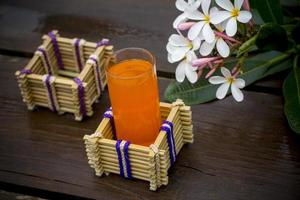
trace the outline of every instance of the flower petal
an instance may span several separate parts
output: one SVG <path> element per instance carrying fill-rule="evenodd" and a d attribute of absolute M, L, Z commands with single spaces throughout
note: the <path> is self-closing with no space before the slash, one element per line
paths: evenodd
<path fill-rule="evenodd" d="M 222 32 L 224 31 L 224 27 L 221 25 L 224 23 L 219 23 L 221 24 L 216 24 L 214 25 L 217 30 L 217 31 Z"/>
<path fill-rule="evenodd" d="M 168 58 L 167 56 L 168 60 L 169 63 L 174 63 L 173 59 L 172 61 L 172 56 L 169 52 L 168 54 Z"/>
<path fill-rule="evenodd" d="M 240 89 L 233 83 L 232 85 L 231 83 L 231 91 L 234 98 L 237 102 L 239 102 L 243 101 L 244 97 L 244 96 Z"/>
<path fill-rule="evenodd" d="M 216 0 L 217 5 L 218 5 L 224 9 L 230 11 L 232 11 L 234 8 L 233 4 L 229 1 L 231 0 Z"/>
<path fill-rule="evenodd" d="M 210 15 L 214 13 L 219 11 L 217 7 L 212 7 L 209 12 L 210 14 Z"/>
<path fill-rule="evenodd" d="M 198 36 L 199 37 L 201 41 L 205 39 L 204 38 L 201 32 L 200 33 Z"/>
<path fill-rule="evenodd" d="M 200 49 L 200 53 L 202 56 L 206 56 L 210 54 L 215 46 L 216 41 L 215 43 L 215 41 L 211 43 L 206 43 L 208 42 L 204 41 L 201 46 Z"/>
<path fill-rule="evenodd" d="M 176 80 L 179 82 L 183 82 L 185 78 L 185 68 L 187 64 L 186 61 L 183 61 L 179 63 L 176 69 L 175 74 Z"/>
<path fill-rule="evenodd" d="M 221 67 L 221 71 L 222 75 L 226 78 L 230 78 L 231 77 L 231 73 L 227 68 L 223 67 Z"/>
<path fill-rule="evenodd" d="M 243 5 L 242 4 L 243 9 L 244 9 L 248 11 L 250 11 L 250 7 L 249 2 L 248 0 L 244 0 Z"/>
<path fill-rule="evenodd" d="M 235 80 L 234 83 L 238 88 L 244 88 L 245 86 L 245 81 L 243 79 L 239 78 Z"/>
<path fill-rule="evenodd" d="M 209 83 L 210 83 L 215 85 L 224 83 L 228 80 L 221 76 L 213 76 L 209 78 Z"/>
<path fill-rule="evenodd" d="M 244 1 L 245 0 L 235 0 L 234 3 L 234 7 L 239 10 L 241 9 L 239 8 L 241 8 Z"/>
<path fill-rule="evenodd" d="M 188 0 L 188 5 L 189 5 L 187 9 L 186 8 L 186 12 L 192 12 L 198 9 L 202 1 L 203 0 Z"/>
<path fill-rule="evenodd" d="M 175 3 L 176 8 L 181 11 L 184 11 L 188 6 L 187 2 L 184 0 L 177 0 Z"/>
<path fill-rule="evenodd" d="M 182 23 L 187 21 L 187 17 L 185 13 L 180 14 L 174 21 L 173 24 L 173 28 L 176 29 L 178 28 L 178 25 Z"/>
<path fill-rule="evenodd" d="M 210 13 L 208 13 L 211 1 L 212 0 L 204 0 L 201 5 L 202 10 L 204 14 L 204 15 L 208 15 Z"/>
<path fill-rule="evenodd" d="M 186 39 L 186 38 L 181 35 L 177 34 L 172 34 L 169 38 L 170 45 L 171 43 L 172 45 L 177 47 L 188 46 L 190 43 L 190 41 Z"/>
<path fill-rule="evenodd" d="M 231 13 L 227 11 L 218 11 L 211 13 L 210 18 L 210 22 L 213 24 L 218 24 L 222 22 L 231 17 Z"/>
<path fill-rule="evenodd" d="M 237 22 L 235 17 L 233 17 L 229 19 L 226 25 L 226 34 L 231 37 L 235 35 L 237 31 Z"/>
<path fill-rule="evenodd" d="M 230 84 L 229 82 L 226 82 L 224 83 L 217 89 L 216 96 L 218 99 L 223 99 L 226 95 L 229 88 Z"/>
<path fill-rule="evenodd" d="M 186 60 L 191 63 L 193 60 L 197 59 L 197 57 L 194 51 L 188 51 L 186 54 Z"/>
<path fill-rule="evenodd" d="M 190 64 L 187 64 L 185 68 L 185 73 L 187 78 L 191 83 L 195 83 L 197 81 L 198 77 L 197 73 Z"/>
<path fill-rule="evenodd" d="M 223 58 L 225 58 L 229 56 L 230 51 L 229 47 L 225 41 L 221 38 L 220 37 L 217 41 L 217 42 L 216 46 L 219 53 Z"/>
<path fill-rule="evenodd" d="M 239 15 L 237 16 L 237 20 L 242 23 L 248 23 L 252 17 L 252 14 L 248 11 L 240 11 Z"/>
<path fill-rule="evenodd" d="M 196 11 L 190 12 L 186 14 L 188 19 L 197 20 L 203 20 L 205 17 L 202 13 L 197 10 L 194 10 Z"/>
<path fill-rule="evenodd" d="M 202 29 L 205 23 L 204 21 L 199 21 L 201 22 L 198 22 L 194 25 L 192 26 L 188 32 L 188 38 L 191 40 L 193 40 L 198 36 Z"/>
<path fill-rule="evenodd" d="M 169 54 L 170 53 L 171 54 L 175 52 L 176 51 L 176 47 L 174 47 L 169 41 L 166 46 L 166 48 Z"/>
<path fill-rule="evenodd" d="M 191 49 L 188 47 L 178 47 L 175 52 L 174 52 L 170 55 L 172 55 L 172 60 L 175 62 L 179 61 L 185 57 L 187 52 Z"/>
<path fill-rule="evenodd" d="M 198 49 L 199 49 L 201 42 L 201 41 L 200 37 L 196 37 L 192 42 L 193 47 L 192 50 L 194 51 Z"/>
<path fill-rule="evenodd" d="M 215 39 L 215 35 L 209 24 L 210 23 L 206 23 L 203 28 L 202 33 L 204 37 L 205 41 L 209 42 L 207 43 L 212 43 Z"/>

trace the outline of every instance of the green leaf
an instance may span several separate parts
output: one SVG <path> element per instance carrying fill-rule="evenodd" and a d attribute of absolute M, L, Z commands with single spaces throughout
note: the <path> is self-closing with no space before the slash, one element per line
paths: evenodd
<path fill-rule="evenodd" d="M 292 130 L 298 134 L 300 134 L 300 68 L 298 62 L 299 64 L 299 56 L 296 56 L 294 60 L 294 64 L 293 69 L 287 77 L 284 82 L 283 87 L 283 92 L 285 100 L 284 111 L 288 122 Z"/>
<path fill-rule="evenodd" d="M 299 4 L 300 0 L 281 0 L 281 5 L 286 6 L 293 6 L 294 7 L 299 6 Z"/>
<path fill-rule="evenodd" d="M 290 54 L 288 53 L 282 53 L 274 51 L 259 54 L 253 57 L 246 60 L 243 69 L 244 73 L 238 77 L 244 78 L 246 85 L 248 85 L 258 80 L 274 73 L 282 71 L 292 66 L 291 61 L 289 58 Z M 185 103 L 191 105 L 198 104 L 210 101 L 216 99 L 216 91 L 219 85 L 212 85 L 205 79 L 201 78 L 197 83 L 193 84 L 185 80 L 183 83 L 174 82 L 176 81 L 171 82 L 165 91 L 165 99 L 170 102 L 174 101 L 178 98 L 182 99 Z M 230 69 L 235 65 L 237 60 L 235 59 L 225 63 L 225 66 Z"/>
<path fill-rule="evenodd" d="M 298 22 L 291 32 L 293 40 L 298 44 L 300 43 L 300 22 Z"/>
<path fill-rule="evenodd" d="M 283 20 L 282 8 L 281 7 L 280 0 L 250 0 L 250 5 L 252 9 L 256 9 L 259 13 L 264 22 L 272 22 L 280 24 L 282 24 Z"/>
<path fill-rule="evenodd" d="M 257 37 L 257 34 L 253 36 L 243 43 L 239 48 L 237 52 L 237 57 L 239 57 L 245 53 L 249 52 L 253 50 L 256 50 L 257 48 L 257 46 L 255 45 Z"/>
<path fill-rule="evenodd" d="M 288 38 L 287 33 L 285 29 L 279 25 L 274 23 L 269 23 L 262 25 L 257 35 L 255 42 L 256 45 L 260 50 L 265 51 L 275 50 L 282 51 L 286 50 L 288 47 Z"/>
<path fill-rule="evenodd" d="M 254 23 L 254 24 L 259 25 L 261 25 L 265 23 L 259 13 L 257 9 L 251 9 L 252 15 L 252 19 Z"/>

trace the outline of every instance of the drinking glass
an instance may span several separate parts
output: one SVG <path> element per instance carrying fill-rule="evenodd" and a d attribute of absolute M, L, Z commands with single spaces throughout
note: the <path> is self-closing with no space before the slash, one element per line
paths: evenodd
<path fill-rule="evenodd" d="M 134 144 L 138 144 L 148 146 L 154 142 L 159 132 L 161 121 L 159 101 L 159 96 L 155 60 L 154 56 L 147 50 L 139 48 L 128 48 L 117 51 L 113 56 L 113 64 L 106 68 L 106 72 L 108 84 L 109 94 L 113 112 L 117 139 L 126 140 Z"/>

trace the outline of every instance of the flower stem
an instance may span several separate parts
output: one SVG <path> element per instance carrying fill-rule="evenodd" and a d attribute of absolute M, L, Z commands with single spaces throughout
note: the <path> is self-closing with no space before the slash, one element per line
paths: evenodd
<path fill-rule="evenodd" d="M 257 37 L 257 34 L 255 35 L 246 41 L 239 47 L 237 57 L 239 57 L 243 55 L 245 53 L 249 52 L 252 48 L 253 47 L 254 47 Z"/>

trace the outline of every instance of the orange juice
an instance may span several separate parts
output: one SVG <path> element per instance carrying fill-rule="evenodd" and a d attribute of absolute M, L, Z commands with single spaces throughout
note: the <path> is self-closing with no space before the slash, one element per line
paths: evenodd
<path fill-rule="evenodd" d="M 110 67 L 107 72 L 107 76 L 109 92 L 114 118 L 114 122 L 116 130 L 117 139 L 127 140 L 134 144 L 138 144 L 148 146 L 153 143 L 154 143 L 159 131 L 161 123 L 159 104 L 159 97 L 157 79 L 154 65 L 147 61 L 139 59 L 132 59 L 128 60 L 125 60 Z"/>

